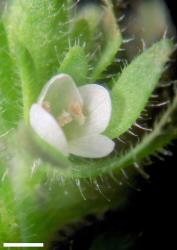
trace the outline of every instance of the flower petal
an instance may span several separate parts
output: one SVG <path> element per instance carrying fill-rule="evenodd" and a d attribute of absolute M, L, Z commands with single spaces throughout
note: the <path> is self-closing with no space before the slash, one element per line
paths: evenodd
<path fill-rule="evenodd" d="M 30 122 L 31 126 L 38 135 L 45 141 L 49 144 L 50 144 L 54 147 L 60 151 L 65 155 L 68 155 L 68 148 L 66 139 L 64 134 L 62 130 L 59 126 L 54 118 L 44 109 L 38 104 L 33 104 L 30 110 Z"/>
<path fill-rule="evenodd" d="M 86 110 L 87 114 L 87 119 L 85 123 L 85 128 L 86 132 L 85 133 L 89 134 L 102 133 L 107 127 L 110 121 L 112 108 L 110 95 L 107 89 L 99 85 L 95 84 L 89 84 L 81 87 L 79 89 L 80 92 L 84 102 L 84 109 Z"/>
<path fill-rule="evenodd" d="M 99 158 L 104 157 L 108 155 L 113 151 L 115 144 L 114 142 L 107 137 L 103 135 L 92 135 L 94 136 L 82 137 L 69 142 L 69 151 L 71 154 L 83 157 L 90 158 Z"/>
<path fill-rule="evenodd" d="M 40 97 L 39 95 L 38 103 L 42 106 L 47 105 L 50 110 L 51 113 L 57 118 L 63 112 L 73 103 L 77 103 L 81 105 L 81 107 L 83 103 L 82 98 L 77 87 L 76 86 L 73 80 L 69 75 L 65 74 L 59 74 L 55 76 L 45 85 L 45 86 L 42 91 Z"/>

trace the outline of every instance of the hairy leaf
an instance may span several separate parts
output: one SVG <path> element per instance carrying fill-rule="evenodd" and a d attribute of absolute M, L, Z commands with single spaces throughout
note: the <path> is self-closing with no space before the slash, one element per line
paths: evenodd
<path fill-rule="evenodd" d="M 111 93 L 112 97 L 112 118 L 109 126 L 105 134 L 112 138 L 116 138 L 128 130 L 138 118 L 143 110 L 146 104 L 154 89 L 157 85 L 162 73 L 164 69 L 164 64 L 168 61 L 173 49 L 173 45 L 171 41 L 167 40 L 162 40 L 154 45 L 149 49 L 136 58 L 130 65 L 125 68 L 119 78 L 115 82 Z"/>
<path fill-rule="evenodd" d="M 14 241 L 18 241 L 17 242 L 20 240 L 18 236 L 19 236 L 19 228 L 17 224 L 16 212 L 15 203 L 13 202 L 14 198 L 14 195 L 12 189 L 11 183 L 8 177 L 8 170 L 1 158 L 0 160 L 0 242 L 9 242 L 13 237 Z"/>
<path fill-rule="evenodd" d="M 74 47 L 70 48 L 69 52 L 66 55 L 64 60 L 61 65 L 59 69 L 59 72 L 68 74 L 73 78 L 77 85 L 82 85 L 87 83 L 88 65 L 87 58 L 85 54 L 84 48 L 77 46 Z"/>
<path fill-rule="evenodd" d="M 8 43 L 7 36 L 2 19 L 0 17 L 0 117 L 1 131 L 4 130 L 4 131 L 10 128 L 15 126 L 16 123 L 19 118 L 20 107 L 20 103 L 18 100 L 19 94 L 20 96 L 20 91 L 16 84 L 17 80 L 17 75 L 16 77 L 14 66 L 10 55 Z"/>
<path fill-rule="evenodd" d="M 99 43 L 102 43 L 102 33 L 101 26 L 102 20 L 104 13 L 104 9 L 99 5 L 92 4 L 90 3 L 85 6 L 78 9 L 73 17 L 73 20 L 70 25 L 70 42 L 72 46 L 77 45 L 84 47 L 89 59 L 92 64 L 95 59 L 92 55 L 97 54 L 96 51 Z"/>
<path fill-rule="evenodd" d="M 57 73 L 58 68 L 63 58 L 65 53 L 68 46 L 68 23 L 69 11 L 70 3 L 68 6 L 68 1 L 62 0 L 45 0 L 47 1 L 39 0 L 33 0 L 29 1 L 23 0 L 16 0 L 12 2 L 9 8 L 5 18 L 7 27 L 10 44 L 12 50 L 16 55 L 16 48 L 19 42 L 24 45 L 30 54 L 34 62 L 37 69 L 38 79 L 40 80 L 35 84 L 39 85 L 38 89 L 44 85 L 48 79 L 50 79 L 53 75 Z"/>
<path fill-rule="evenodd" d="M 32 58 L 29 52 L 22 44 L 18 43 L 18 45 L 16 45 L 16 53 L 17 51 L 16 61 L 19 77 L 21 82 L 21 86 L 23 99 L 23 112 L 25 121 L 28 122 L 29 116 L 29 110 L 32 104 L 36 101 L 37 97 L 36 92 L 37 94 L 39 90 L 37 89 L 38 85 L 38 80 L 35 66 Z"/>
<path fill-rule="evenodd" d="M 89 61 L 93 68 L 91 68 L 91 79 L 93 83 L 96 80 L 101 77 L 102 72 L 111 64 L 119 49 L 121 44 L 122 40 L 121 34 L 114 15 L 113 12 L 112 6 L 108 0 L 104 0 L 104 5 L 97 5 L 89 4 L 79 10 L 76 16 L 72 29 L 72 39 L 73 39 L 80 44 L 85 46 L 86 51 L 88 54 Z"/>
<path fill-rule="evenodd" d="M 104 1 L 106 5 L 104 8 L 104 14 L 102 20 L 103 43 L 103 47 L 99 56 L 97 62 L 93 71 L 93 75 L 92 76 L 95 80 L 99 78 L 100 78 L 101 74 L 113 61 L 119 49 L 122 42 L 122 37 L 114 15 L 112 5 L 111 5 L 109 0 Z"/>
<path fill-rule="evenodd" d="M 71 46 L 78 45 L 86 48 L 86 52 L 89 53 L 89 48 L 91 43 L 92 45 L 93 41 L 93 37 L 92 34 L 93 30 L 91 31 L 88 21 L 89 20 L 84 19 L 84 17 L 80 17 L 82 18 L 78 18 L 71 23 L 70 32 L 70 40 Z"/>

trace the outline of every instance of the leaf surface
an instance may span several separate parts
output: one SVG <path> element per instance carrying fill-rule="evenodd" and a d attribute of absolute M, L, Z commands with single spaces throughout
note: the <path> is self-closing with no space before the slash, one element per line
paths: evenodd
<path fill-rule="evenodd" d="M 116 138 L 127 131 L 134 123 L 138 118 L 145 107 L 153 91 L 157 85 L 162 74 L 164 69 L 164 64 L 168 61 L 173 49 L 173 43 L 169 40 L 162 40 L 154 45 L 146 51 L 140 55 L 125 68 L 120 76 L 114 83 L 111 94 L 112 98 L 112 118 L 109 126 L 106 131 L 106 135 L 112 138 Z"/>

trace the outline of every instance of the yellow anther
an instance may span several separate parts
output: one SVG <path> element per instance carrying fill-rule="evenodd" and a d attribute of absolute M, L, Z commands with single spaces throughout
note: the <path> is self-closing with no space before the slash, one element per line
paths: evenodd
<path fill-rule="evenodd" d="M 60 117 L 59 116 L 58 121 L 61 127 L 63 127 L 68 124 L 72 122 L 73 118 L 72 118 L 71 114 L 65 111 L 64 111 Z"/>
<path fill-rule="evenodd" d="M 82 109 L 80 104 L 78 103 L 73 103 L 70 107 L 70 112 L 75 115 L 80 116 L 82 113 Z"/>
<path fill-rule="evenodd" d="M 82 108 L 80 104 L 76 102 L 76 103 L 71 104 L 70 107 L 69 112 L 70 110 L 70 112 L 78 122 L 81 126 L 82 125 L 85 123 L 85 117 L 83 113 Z"/>
<path fill-rule="evenodd" d="M 42 104 L 42 106 L 45 110 L 49 112 L 50 110 L 50 103 L 46 101 L 45 100 Z"/>

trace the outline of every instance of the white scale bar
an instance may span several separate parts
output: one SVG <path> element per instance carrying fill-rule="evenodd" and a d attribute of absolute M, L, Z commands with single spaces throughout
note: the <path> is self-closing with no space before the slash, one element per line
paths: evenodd
<path fill-rule="evenodd" d="M 4 242 L 3 247 L 44 247 L 44 243 L 5 243 Z"/>

